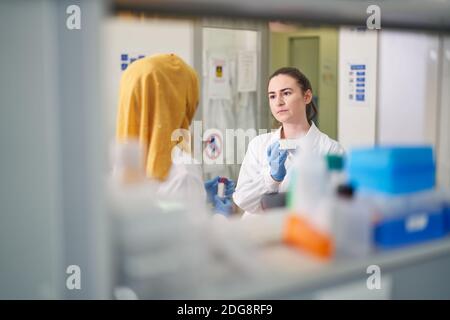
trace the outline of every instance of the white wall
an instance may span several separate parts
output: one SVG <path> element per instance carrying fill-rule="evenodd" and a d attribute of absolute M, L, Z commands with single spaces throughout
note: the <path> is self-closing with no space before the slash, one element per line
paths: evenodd
<path fill-rule="evenodd" d="M 102 29 L 103 47 L 102 55 L 103 63 L 102 81 L 104 82 L 104 89 L 106 109 L 105 114 L 107 117 L 107 135 L 110 139 L 114 137 L 115 130 L 119 83 L 122 72 L 121 67 L 121 54 L 125 53 L 133 55 L 150 55 L 160 53 L 174 53 L 178 55 L 193 67 L 194 63 L 193 35 L 194 25 L 193 21 L 185 20 L 149 19 L 142 20 L 134 19 L 121 19 L 115 18 L 109 18 L 105 21 Z"/>
<path fill-rule="evenodd" d="M 353 32 L 348 28 L 341 28 L 339 48 L 339 99 L 338 140 L 347 148 L 351 146 L 381 144 L 430 144 L 435 148 L 437 165 L 437 181 L 439 185 L 450 186 L 450 128 L 450 39 L 426 32 L 393 31 L 383 29 L 378 34 L 374 32 Z M 371 71 L 367 74 L 368 100 L 366 104 L 359 106 L 347 99 L 348 92 L 347 61 L 367 63 Z"/>
<path fill-rule="evenodd" d="M 378 128 L 378 142 L 382 144 L 407 143 L 429 143 L 434 145 L 436 141 L 437 116 L 438 58 L 439 41 L 438 36 L 424 33 L 400 31 L 382 30 L 380 34 L 379 49 L 379 91 Z"/>
<path fill-rule="evenodd" d="M 369 30 L 358 31 L 353 28 L 345 27 L 341 27 L 339 31 L 339 70 L 338 93 L 338 140 L 347 151 L 351 146 L 366 145 L 374 145 L 376 134 L 376 104 L 377 96 L 376 92 L 377 70 L 377 39 L 378 35 L 377 31 Z M 365 83 L 365 98 L 364 102 L 356 101 L 349 99 L 350 92 L 349 73 L 349 64 L 363 64 L 366 66 Z"/>
<path fill-rule="evenodd" d="M 450 37 L 448 36 L 443 39 L 442 52 L 441 50 L 442 66 L 441 71 L 440 104 L 438 114 L 439 125 L 438 138 L 438 145 L 437 149 L 438 151 L 437 162 L 438 166 L 437 177 L 439 185 L 450 187 Z"/>

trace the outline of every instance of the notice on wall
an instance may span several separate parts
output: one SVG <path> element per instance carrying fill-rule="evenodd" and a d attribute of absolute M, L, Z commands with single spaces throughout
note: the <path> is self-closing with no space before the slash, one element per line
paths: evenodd
<path fill-rule="evenodd" d="M 354 64 L 356 63 L 347 63 L 348 68 L 346 69 L 348 82 L 347 84 L 348 88 L 348 95 L 347 99 L 354 105 L 363 106 L 367 104 L 367 69 L 367 65 L 362 63 Z"/>
<path fill-rule="evenodd" d="M 212 99 L 231 99 L 230 74 L 230 66 L 229 62 L 226 58 L 217 56 L 211 56 L 209 60 L 208 84 L 209 98 Z"/>
<path fill-rule="evenodd" d="M 145 54 L 135 53 L 121 53 L 120 58 L 120 65 L 121 71 L 125 71 L 128 66 L 135 61 L 140 59 L 145 58 Z"/>
<path fill-rule="evenodd" d="M 257 55 L 255 51 L 240 51 L 238 54 L 238 66 L 237 70 L 238 74 L 238 92 L 249 92 L 256 91 L 257 83 Z"/>
<path fill-rule="evenodd" d="M 204 152 L 204 154 L 207 158 L 211 160 L 215 160 L 221 155 L 223 148 L 222 138 L 219 134 L 213 133 L 207 137 L 206 142 L 206 146 Z"/>

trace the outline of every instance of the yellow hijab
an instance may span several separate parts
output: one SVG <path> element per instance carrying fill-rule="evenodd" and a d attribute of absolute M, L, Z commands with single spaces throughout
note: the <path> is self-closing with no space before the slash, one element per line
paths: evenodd
<path fill-rule="evenodd" d="M 184 129 L 188 130 L 198 104 L 199 94 L 199 85 L 196 72 L 180 58 L 174 54 L 158 54 L 135 61 L 126 70 L 121 77 L 117 121 L 116 138 L 120 143 L 129 139 L 138 139 L 144 151 L 144 165 L 147 177 L 165 181 L 172 164 L 171 153 L 178 141 L 171 141 L 172 132 L 177 129 Z"/>

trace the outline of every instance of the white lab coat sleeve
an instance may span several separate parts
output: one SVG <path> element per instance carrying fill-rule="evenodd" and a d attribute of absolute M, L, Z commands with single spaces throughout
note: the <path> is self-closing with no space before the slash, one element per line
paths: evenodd
<path fill-rule="evenodd" d="M 190 174 L 186 174 L 183 180 L 183 186 L 180 187 L 180 193 L 182 193 L 184 198 L 190 201 L 194 200 L 199 202 L 197 203 L 202 203 L 206 202 L 207 197 L 205 188 L 202 179 L 195 175 Z"/>
<path fill-rule="evenodd" d="M 202 203 L 206 202 L 206 192 L 200 170 L 194 165 L 187 166 L 183 165 L 178 165 L 177 168 L 173 168 L 167 180 L 160 184 L 158 194 L 162 196 L 166 196 L 181 200 Z"/>
<path fill-rule="evenodd" d="M 186 165 L 186 171 L 181 173 L 179 180 L 180 184 L 178 189 L 179 195 L 188 201 L 196 201 L 199 203 L 205 203 L 207 199 L 206 191 L 204 187 L 204 183 L 202 179 L 201 172 L 197 165 Z"/>
<path fill-rule="evenodd" d="M 275 192 L 278 192 L 279 184 L 278 182 L 274 181 L 270 175 L 270 169 L 266 160 L 264 161 L 265 154 L 264 145 L 259 142 L 257 138 L 250 141 L 247 152 L 242 163 L 237 183 L 236 189 L 233 195 L 234 202 L 242 209 L 248 212 L 253 213 L 261 210 L 261 199 L 264 194 Z"/>
<path fill-rule="evenodd" d="M 329 151 L 330 154 L 336 154 L 343 155 L 345 154 L 345 150 L 344 149 L 339 143 L 335 141 L 330 139 L 331 141 L 331 145 Z"/>

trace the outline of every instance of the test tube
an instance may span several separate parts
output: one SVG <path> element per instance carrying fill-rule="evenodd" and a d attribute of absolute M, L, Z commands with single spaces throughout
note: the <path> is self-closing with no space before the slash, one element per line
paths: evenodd
<path fill-rule="evenodd" d="M 225 177 L 221 177 L 219 178 L 218 189 L 218 193 L 217 193 L 220 198 L 224 198 L 225 196 L 225 184 L 227 179 Z"/>

